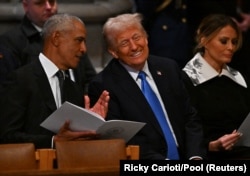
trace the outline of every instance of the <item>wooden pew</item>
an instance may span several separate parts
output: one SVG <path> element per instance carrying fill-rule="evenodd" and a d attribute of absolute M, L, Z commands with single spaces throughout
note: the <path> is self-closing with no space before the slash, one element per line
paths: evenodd
<path fill-rule="evenodd" d="M 49 170 L 54 169 L 54 162 L 56 159 L 56 153 L 55 149 L 38 149 L 35 151 L 35 155 L 39 171 L 40 170 Z"/>
<path fill-rule="evenodd" d="M 135 159 L 139 159 L 139 150 L 138 146 L 126 146 L 124 139 L 110 139 L 108 140 L 96 140 L 74 141 L 64 141 L 56 142 L 56 154 L 58 167 L 59 169 L 78 168 L 105 167 L 109 166 L 110 167 L 120 167 L 120 160 Z"/>
<path fill-rule="evenodd" d="M 120 175 L 119 170 L 119 168 L 115 167 L 104 167 L 106 168 L 99 167 L 95 167 L 97 168 L 93 168 L 89 169 L 88 168 L 80 169 L 82 168 L 76 169 L 62 169 L 44 170 L 26 170 L 16 171 L 18 170 L 10 171 L 0 171 L 0 176 L 118 176 Z"/>
<path fill-rule="evenodd" d="M 86 176 L 84 175 L 93 176 L 102 176 L 100 175 L 107 176 L 119 176 L 120 169 L 119 164 L 102 166 L 103 165 L 96 166 L 94 165 L 90 167 L 70 168 L 55 168 L 54 165 L 58 158 L 56 149 L 39 149 L 35 150 L 34 145 L 29 143 L 30 144 L 0 144 L 0 176 L 32 176 L 30 175 L 39 176 L 50 176 L 48 175 L 55 176 Z M 98 144 L 103 143 L 103 145 L 106 145 L 106 151 L 103 150 L 103 152 L 109 152 L 107 147 L 110 147 L 110 152 L 112 152 L 112 148 L 110 144 L 117 142 L 121 145 L 124 151 L 124 158 L 120 159 L 135 160 L 139 160 L 139 146 L 135 145 L 130 145 L 126 146 L 124 142 L 119 140 L 112 140 L 104 141 L 96 140 Z M 10 159 L 5 155 L 1 154 L 1 148 L 4 148 L 4 153 L 7 151 L 12 151 Z M 7 162 L 12 164 L 10 168 L 6 169 L 7 168 L 1 168 L 3 162 L 7 163 Z M 24 166 L 28 163 L 26 161 L 28 157 L 33 163 L 30 167 Z M 96 153 L 98 158 L 99 155 L 93 147 L 93 153 Z M 19 166 L 14 162 L 21 163 L 21 166 Z M 102 145 L 98 146 L 102 149 L 104 149 Z M 15 152 L 13 154 L 13 147 Z M 26 148 L 28 148 L 28 154 Z M 81 149 L 84 150 L 84 148 Z"/>

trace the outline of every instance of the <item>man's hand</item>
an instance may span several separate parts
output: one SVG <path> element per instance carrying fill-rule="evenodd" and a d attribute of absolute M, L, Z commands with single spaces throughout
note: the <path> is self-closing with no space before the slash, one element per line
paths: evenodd
<path fill-rule="evenodd" d="M 66 121 L 59 131 L 54 137 L 54 141 L 64 141 L 77 140 L 92 139 L 97 138 L 100 136 L 94 131 L 71 131 L 69 127 L 70 122 L 68 121 Z M 95 105 L 91 108 L 90 107 L 90 100 L 88 96 L 87 95 L 84 97 L 85 101 L 85 108 L 90 110 L 100 115 L 104 118 L 105 118 L 108 110 L 108 103 L 110 98 L 109 96 L 109 92 L 105 91 L 103 91 Z"/>
<path fill-rule="evenodd" d="M 60 129 L 58 133 L 54 137 L 54 141 L 68 141 L 72 140 L 89 139 L 94 139 L 98 137 L 100 135 L 97 135 L 95 131 L 80 131 L 74 132 L 76 131 L 71 131 L 69 127 L 70 122 L 68 121 L 66 121 L 62 127 Z"/>
<path fill-rule="evenodd" d="M 108 110 L 108 103 L 110 98 L 109 93 L 108 91 L 104 90 L 100 96 L 98 100 L 95 105 L 91 108 L 90 107 L 90 100 L 88 96 L 86 95 L 84 96 L 85 104 L 85 108 L 90 110 L 100 115 L 104 118 L 106 117 Z"/>

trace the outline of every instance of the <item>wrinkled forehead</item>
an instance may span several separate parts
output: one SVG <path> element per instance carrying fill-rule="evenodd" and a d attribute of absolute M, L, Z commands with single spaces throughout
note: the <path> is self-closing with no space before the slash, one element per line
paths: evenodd
<path fill-rule="evenodd" d="M 127 39 L 132 37 L 136 35 L 140 35 L 144 37 L 147 37 L 147 35 L 144 29 L 139 26 L 126 26 L 128 27 L 113 30 L 113 31 L 111 30 L 109 34 L 110 35 L 110 39 L 113 40 L 117 41 L 118 40 Z"/>

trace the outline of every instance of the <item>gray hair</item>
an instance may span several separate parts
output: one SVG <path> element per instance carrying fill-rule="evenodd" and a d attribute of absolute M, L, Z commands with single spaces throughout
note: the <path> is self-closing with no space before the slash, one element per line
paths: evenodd
<path fill-rule="evenodd" d="M 45 23 L 43 27 L 42 34 L 43 39 L 45 39 L 50 36 L 53 32 L 57 31 L 66 32 L 74 29 L 74 21 L 78 21 L 82 23 L 84 26 L 84 22 L 78 17 L 71 15 L 63 13 L 64 14 L 56 14 L 49 18 Z"/>
<path fill-rule="evenodd" d="M 142 15 L 138 13 L 133 13 L 135 14 L 122 14 L 115 17 L 112 17 L 107 20 L 103 27 L 103 35 L 106 42 L 108 46 L 113 46 L 115 42 L 115 37 L 118 31 L 119 32 L 125 30 L 129 27 L 133 26 L 137 26 L 147 37 L 147 34 L 145 30 L 142 25 L 142 19 L 143 21 Z"/>

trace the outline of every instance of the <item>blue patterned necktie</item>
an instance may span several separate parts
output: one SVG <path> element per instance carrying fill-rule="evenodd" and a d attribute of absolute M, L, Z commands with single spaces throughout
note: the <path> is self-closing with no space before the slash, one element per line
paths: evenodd
<path fill-rule="evenodd" d="M 141 80 L 142 91 L 147 100 L 151 107 L 159 123 L 164 134 L 165 139 L 168 147 L 168 151 L 167 156 L 168 159 L 177 160 L 179 159 L 179 156 L 176 144 L 166 119 L 162 108 L 160 103 L 156 95 L 152 89 L 149 84 L 146 80 L 146 76 L 145 72 L 141 71 L 140 71 L 138 76 Z"/>

